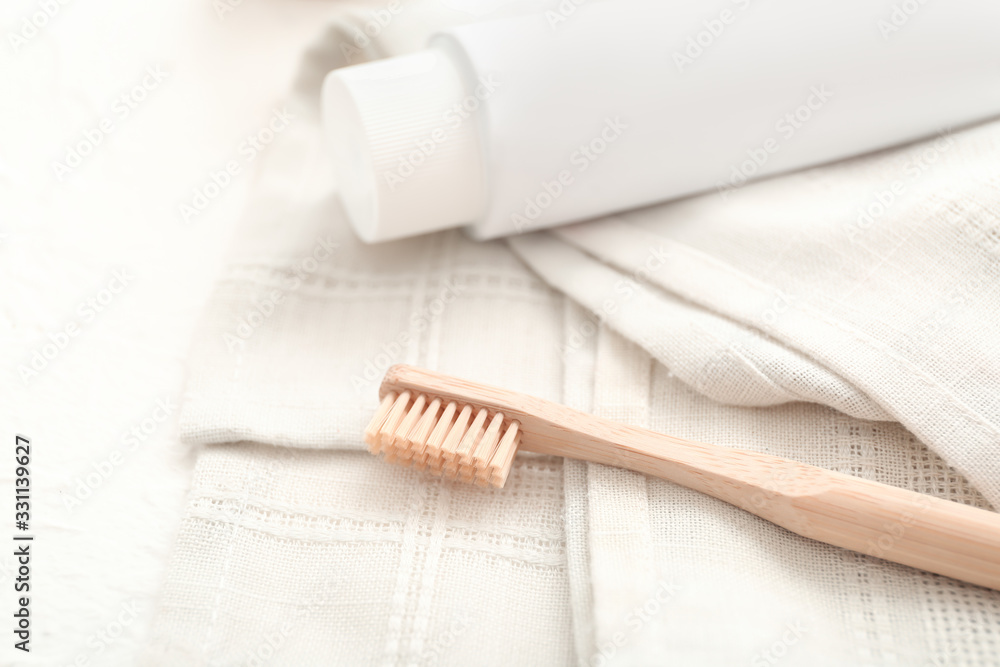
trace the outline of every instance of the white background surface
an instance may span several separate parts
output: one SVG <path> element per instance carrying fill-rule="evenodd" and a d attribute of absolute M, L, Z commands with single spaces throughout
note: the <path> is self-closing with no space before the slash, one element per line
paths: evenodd
<path fill-rule="evenodd" d="M 33 36 L 15 48 L 10 39 L 45 2 L 7 0 L 0 11 L 0 276 L 3 287 L 0 303 L 0 424 L 0 543 L 13 544 L 14 433 L 31 437 L 33 561 L 31 575 L 32 642 L 30 656 L 14 650 L 9 620 L 1 624 L 0 665 L 135 665 L 150 625 L 183 504 L 194 456 L 176 440 L 175 413 L 153 428 L 158 400 L 178 404 L 189 343 L 252 181 L 253 163 L 238 151 L 246 136 L 262 128 L 289 84 L 301 47 L 313 38 L 334 3 L 244 0 L 220 18 L 211 2 L 92 0 L 67 2 Z M 184 224 L 178 206 L 191 201 L 193 188 L 209 183 L 209 173 L 235 158 L 244 168 L 201 215 Z M 52 166 L 106 118 L 114 129 L 64 178 L 59 180 Z M 75 322 L 80 331 L 32 377 L 18 371 L 59 332 Z M 0 609 L 7 620 L 15 605 L 13 546 L 0 548 Z M 141 83 L 149 66 L 169 73 L 125 118 L 117 101 Z M 79 304 L 100 297 L 117 269 L 132 279 L 90 322 Z M 152 433 L 130 452 L 122 436 L 143 423 Z M 81 483 L 89 477 L 96 487 L 75 506 Z M 112 473 L 105 480 L 93 474 L 96 466 Z"/>

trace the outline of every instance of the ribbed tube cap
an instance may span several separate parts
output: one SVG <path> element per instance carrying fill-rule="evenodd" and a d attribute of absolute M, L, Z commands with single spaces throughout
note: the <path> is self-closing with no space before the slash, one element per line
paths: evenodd
<path fill-rule="evenodd" d="M 330 139 L 342 200 L 355 231 L 364 241 L 373 242 L 405 237 L 471 223 L 481 215 L 485 207 L 485 182 L 475 114 L 469 107 L 478 107 L 478 101 L 467 93 L 457 68 L 443 52 L 433 48 L 417 53 L 334 70 L 327 75 L 322 90 L 322 105 L 325 130 Z"/>

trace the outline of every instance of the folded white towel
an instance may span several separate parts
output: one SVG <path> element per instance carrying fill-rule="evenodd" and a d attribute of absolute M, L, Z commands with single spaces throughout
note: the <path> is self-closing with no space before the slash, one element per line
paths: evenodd
<path fill-rule="evenodd" d="M 784 177 L 740 190 L 723 203 L 710 196 L 511 242 L 515 250 L 562 296 L 522 265 L 504 243 L 475 244 L 456 232 L 367 247 L 352 238 L 337 203 L 314 104 L 317 84 L 325 70 L 344 63 L 343 40 L 365 13 L 336 24 L 303 59 L 301 82 L 288 108 L 296 118 L 269 149 L 229 267 L 222 276 L 194 350 L 180 425 L 186 441 L 203 446 L 150 650 L 155 664 L 727 665 L 994 664 L 1000 643 L 1000 594 L 809 541 L 714 499 L 621 469 L 527 455 L 519 458 L 507 489 L 489 492 L 385 466 L 360 451 L 362 429 L 374 409 L 379 375 L 392 362 L 414 363 L 543 396 L 608 417 L 691 438 L 770 453 L 984 507 L 984 497 L 899 422 L 906 425 L 995 499 L 997 479 L 987 431 L 997 378 L 989 325 L 996 320 L 991 226 L 998 199 L 994 182 L 961 178 L 946 160 L 982 166 L 995 152 L 991 125 L 958 134 L 938 166 L 914 179 L 881 217 L 847 237 L 857 207 L 869 205 L 921 147 Z M 409 48 L 386 32 L 373 52 L 386 55 Z M 958 205 L 976 226 L 942 225 Z"/>
<path fill-rule="evenodd" d="M 558 230 L 551 235 L 517 239 L 512 244 L 537 272 L 647 350 L 692 386 L 718 400 L 741 405 L 765 405 L 797 400 L 817 401 L 857 417 L 901 422 L 973 482 L 995 504 L 1000 504 L 1000 381 L 1000 184 L 1000 122 L 995 121 L 897 149 L 750 185 L 724 196 L 712 194 Z M 638 276 L 649 288 L 620 287 Z"/>

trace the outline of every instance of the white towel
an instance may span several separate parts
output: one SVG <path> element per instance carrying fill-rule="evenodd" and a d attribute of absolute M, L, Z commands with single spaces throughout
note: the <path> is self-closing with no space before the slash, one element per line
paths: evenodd
<path fill-rule="evenodd" d="M 1000 502 L 1000 354 L 1000 179 L 1000 122 L 991 122 L 897 149 L 750 185 L 724 196 L 711 194 L 513 241 L 514 246 L 536 271 L 655 356 L 692 386 L 721 401 L 744 405 L 767 405 L 799 400 L 819 402 L 860 418 L 900 421 L 971 480 L 994 503 Z M 630 285 L 636 278 L 650 289 Z"/>
<path fill-rule="evenodd" d="M 525 268 L 502 242 L 476 244 L 455 231 L 373 247 L 354 241 L 337 203 L 314 104 L 317 84 L 325 70 L 345 63 L 343 45 L 362 12 L 335 24 L 303 59 L 301 81 L 287 109 L 296 118 L 269 149 L 229 267 L 222 276 L 196 344 L 180 423 L 185 440 L 202 447 L 150 651 L 151 664 L 731 665 L 995 664 L 1000 651 L 1000 594 L 807 540 L 714 499 L 628 471 L 545 457 L 519 456 L 507 490 L 485 491 L 386 466 L 360 451 L 362 429 L 374 409 L 379 375 L 392 362 L 412 363 L 550 398 L 597 414 L 676 435 L 774 454 L 983 507 L 987 502 L 949 462 L 995 499 L 989 444 L 971 413 L 989 417 L 996 381 L 987 306 L 996 303 L 987 223 L 996 220 L 996 185 L 930 170 L 850 247 L 837 239 L 864 195 L 877 198 L 892 165 L 903 165 L 914 148 L 750 185 L 721 203 L 714 195 L 510 242 L 538 275 Z M 980 234 L 965 247 L 925 220 L 927 211 L 975 200 Z M 989 125 L 957 135 L 946 157 L 968 164 L 995 155 Z M 938 326 L 915 341 L 935 353 L 922 362 L 913 340 L 900 334 L 931 315 Z M 391 39 L 387 30 L 372 49 L 386 56 L 420 45 Z M 649 285 L 631 294 L 636 270 L 649 259 Z"/>

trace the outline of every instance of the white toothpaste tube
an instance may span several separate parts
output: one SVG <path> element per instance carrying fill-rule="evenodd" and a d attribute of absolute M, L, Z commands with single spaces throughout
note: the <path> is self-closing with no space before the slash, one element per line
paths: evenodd
<path fill-rule="evenodd" d="M 1000 114 L 1000 3 L 989 0 L 873 2 L 869 0 L 734 0 L 715 5 L 622 0 L 581 4 L 566 1 L 551 11 L 452 28 L 433 36 L 425 51 L 331 71 L 323 84 L 322 105 L 344 206 L 359 237 L 373 243 L 464 225 L 475 238 L 488 239 L 594 217 L 708 190 L 730 198 L 749 180 L 899 144 Z"/>

